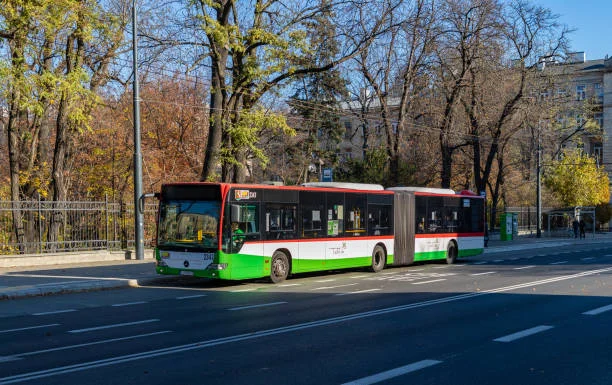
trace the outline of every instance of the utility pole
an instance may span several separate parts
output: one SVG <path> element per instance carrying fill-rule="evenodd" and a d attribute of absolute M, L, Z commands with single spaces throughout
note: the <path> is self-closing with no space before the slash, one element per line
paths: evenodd
<path fill-rule="evenodd" d="M 135 251 L 137 260 L 144 260 L 144 224 L 143 213 L 138 209 L 139 205 L 139 200 L 142 194 L 142 164 L 140 124 L 139 93 L 138 65 L 137 62 L 138 58 L 137 47 L 137 23 L 136 0 L 132 0 L 132 29 L 133 37 L 132 41 L 133 45 L 133 108 L 134 130 L 134 210 L 135 232 Z"/>
<path fill-rule="evenodd" d="M 536 213 L 537 217 L 536 224 L 536 237 L 541 239 L 541 221 L 542 217 L 541 196 L 541 142 L 540 137 L 541 127 L 539 124 L 538 128 L 537 139 L 537 154 L 536 177 L 537 183 L 536 190 L 537 188 L 536 199 Z"/>

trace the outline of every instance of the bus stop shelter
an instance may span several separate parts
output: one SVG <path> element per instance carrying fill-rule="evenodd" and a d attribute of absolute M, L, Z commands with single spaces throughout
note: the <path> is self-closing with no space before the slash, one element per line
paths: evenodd
<path fill-rule="evenodd" d="M 577 206 L 569 208 L 551 210 L 546 213 L 548 217 L 548 234 L 552 235 L 556 232 L 559 233 L 559 222 L 568 222 L 563 225 L 562 233 L 573 234 L 572 221 L 575 219 L 579 221 L 584 220 L 587 227 L 584 234 L 588 233 L 595 237 L 596 223 L 595 207 L 589 206 Z"/>

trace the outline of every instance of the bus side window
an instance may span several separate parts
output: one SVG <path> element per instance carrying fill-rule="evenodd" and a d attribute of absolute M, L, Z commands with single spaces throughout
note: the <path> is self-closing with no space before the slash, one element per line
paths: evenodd
<path fill-rule="evenodd" d="M 265 214 L 265 238 L 269 240 L 282 239 L 292 239 L 296 238 L 297 232 L 297 224 L 296 217 L 297 209 L 295 205 L 267 204 Z"/>
<path fill-rule="evenodd" d="M 389 235 L 392 233 L 391 222 L 391 206 L 387 205 L 368 205 L 368 235 Z"/>

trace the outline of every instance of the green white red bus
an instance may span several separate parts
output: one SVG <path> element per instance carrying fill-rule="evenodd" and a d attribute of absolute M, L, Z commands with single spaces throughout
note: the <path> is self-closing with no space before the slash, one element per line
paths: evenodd
<path fill-rule="evenodd" d="M 417 261 L 442 260 L 453 263 L 459 258 L 483 253 L 484 244 L 484 199 L 469 192 L 456 193 L 452 190 L 402 187 L 387 189 L 377 185 L 332 182 L 290 186 L 214 183 L 183 183 L 165 184 L 157 196 L 160 200 L 155 251 L 156 271 L 160 274 L 190 276 L 235 280 L 269 277 L 274 284 L 284 280 L 291 274 L 338 269 L 366 267 L 378 273 L 388 265 L 406 265 Z"/>

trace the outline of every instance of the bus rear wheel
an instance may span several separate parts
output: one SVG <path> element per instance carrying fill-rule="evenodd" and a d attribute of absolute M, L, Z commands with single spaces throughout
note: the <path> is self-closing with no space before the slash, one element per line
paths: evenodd
<path fill-rule="evenodd" d="M 272 256 L 270 274 L 270 279 L 272 283 L 279 283 L 284 281 L 288 277 L 290 268 L 288 256 L 284 252 L 280 251 L 276 251 Z"/>
<path fill-rule="evenodd" d="M 456 261 L 458 253 L 458 249 L 456 244 L 454 243 L 456 242 L 451 241 L 448 246 L 447 249 L 447 253 L 446 260 L 447 264 L 454 264 Z"/>
<path fill-rule="evenodd" d="M 383 270 L 385 266 L 386 260 L 386 254 L 384 248 L 379 245 L 377 245 L 374 249 L 372 255 L 371 270 L 374 272 L 379 272 Z"/>

